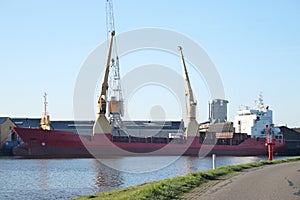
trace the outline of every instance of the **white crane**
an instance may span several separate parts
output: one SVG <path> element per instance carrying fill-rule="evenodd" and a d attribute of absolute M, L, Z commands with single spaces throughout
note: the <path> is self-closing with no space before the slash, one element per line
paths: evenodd
<path fill-rule="evenodd" d="M 185 132 L 185 136 L 187 139 L 187 136 L 197 136 L 198 134 L 199 129 L 199 125 L 197 121 L 196 120 L 196 110 L 197 102 L 195 101 L 191 86 L 188 74 L 186 67 L 184 58 L 181 45 L 180 47 L 179 45 L 179 49 L 181 60 L 182 70 L 185 83 L 185 89 L 186 103 L 187 119 L 188 119 L 187 123 L 187 127 Z"/>
<path fill-rule="evenodd" d="M 110 86 L 108 92 L 108 99 L 109 103 L 108 106 L 110 121 L 111 126 L 114 133 L 115 130 L 120 133 L 120 128 L 122 130 L 126 129 L 124 125 L 123 124 L 121 117 L 123 117 L 124 112 L 123 99 L 120 76 L 119 61 L 117 50 L 116 39 L 117 38 L 114 38 L 113 53 L 112 63 L 110 71 L 110 82 L 109 80 Z M 115 30 L 114 23 L 115 25 L 114 18 L 113 5 L 112 0 L 107 0 L 106 7 L 107 32 L 109 33 L 114 30 Z"/>

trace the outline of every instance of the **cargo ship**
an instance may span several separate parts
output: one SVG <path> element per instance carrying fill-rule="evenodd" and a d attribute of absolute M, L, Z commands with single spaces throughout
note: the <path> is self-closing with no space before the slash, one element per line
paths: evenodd
<path fill-rule="evenodd" d="M 104 134 L 86 135 L 82 135 L 70 132 L 53 130 L 46 130 L 35 128 L 20 128 L 16 127 L 12 129 L 19 135 L 24 143 L 14 148 L 13 152 L 15 156 L 32 157 L 64 157 L 94 157 L 111 156 L 166 155 L 182 155 L 205 156 L 213 154 L 235 156 L 252 156 L 267 155 L 267 149 L 264 138 L 252 138 L 245 133 L 225 132 L 211 132 L 207 131 L 203 132 L 200 131 L 199 136 L 189 136 L 186 138 L 181 134 L 170 133 L 168 137 L 159 137 L 151 136 L 147 137 L 125 136 L 116 136 L 110 133 Z M 284 148 L 284 142 L 282 138 L 277 138 L 274 147 L 276 153 Z M 225 128 L 233 123 L 226 123 L 221 125 Z"/>
<path fill-rule="evenodd" d="M 113 44 L 116 42 L 112 9 L 112 3 L 108 4 L 108 31 L 110 38 L 108 45 L 106 61 L 100 94 L 97 103 L 97 116 L 92 129 L 91 133 L 80 132 L 76 133 L 69 131 L 53 130 L 46 109 L 47 103 L 45 99 L 44 103 L 45 107 L 43 116 L 40 123 L 40 128 L 13 127 L 13 131 L 22 139 L 22 144 L 14 148 L 13 152 L 15 156 L 36 157 L 87 157 L 135 155 L 191 155 L 204 156 L 212 154 L 236 156 L 246 156 L 267 155 L 268 149 L 266 145 L 266 138 L 274 138 L 274 152 L 281 150 L 284 146 L 284 141 L 281 135 L 272 126 L 272 113 L 269 109 L 262 106 L 257 110 L 253 109 L 248 109 L 241 111 L 234 122 L 228 122 L 224 114 L 224 107 L 227 101 L 218 99 L 212 102 L 213 107 L 210 110 L 210 120 L 209 124 L 199 124 L 196 119 L 196 107 L 197 103 L 194 97 L 181 46 L 179 49 L 183 76 L 184 80 L 187 118 L 185 127 L 183 122 L 176 128 L 168 128 L 168 123 L 147 123 L 131 127 L 123 123 L 122 119 L 123 107 L 123 102 L 120 84 L 118 55 L 112 55 L 112 49 L 117 47 Z M 108 79 L 111 74 L 114 83 L 109 86 Z M 112 91 L 109 97 L 109 87 Z M 113 69 L 113 74 L 109 71 Z"/>
<path fill-rule="evenodd" d="M 209 123 L 198 124 L 196 120 L 196 106 L 181 49 L 180 48 L 182 65 L 186 89 L 188 123 L 185 128 L 183 120 L 176 122 L 155 122 L 150 121 L 140 122 L 123 122 L 120 117 L 120 101 L 115 101 L 111 105 L 110 113 L 111 117 L 108 121 L 106 117 L 106 92 L 102 92 L 98 102 L 98 115 L 93 126 L 80 132 L 80 124 L 76 133 L 70 131 L 56 130 L 52 130 L 50 121 L 46 108 L 46 96 L 44 101 L 45 109 L 44 114 L 40 123 L 40 128 L 34 128 L 14 127 L 13 130 L 22 140 L 22 144 L 14 148 L 13 152 L 15 156 L 32 157 L 76 157 L 74 158 L 85 157 L 120 156 L 171 155 L 182 155 L 207 156 L 212 154 L 234 156 L 253 156 L 268 155 L 268 150 L 266 143 L 266 138 L 273 137 L 274 152 L 280 152 L 284 147 L 285 143 L 282 135 L 279 130 L 273 127 L 272 111 L 268 107 L 264 108 L 261 96 L 256 109 L 247 108 L 239 110 L 234 122 L 227 122 L 227 100 L 217 99 L 211 101 Z"/>
<path fill-rule="evenodd" d="M 221 114 L 226 112 L 226 100 L 215 99 L 211 101 L 210 108 L 211 113 L 209 122 L 199 125 L 199 132 L 194 136 L 185 136 L 186 129 L 183 121 L 123 121 L 126 131 L 114 127 L 111 133 L 101 134 L 93 134 L 93 121 L 77 121 L 72 122 L 68 121 L 65 126 L 61 126 L 62 122 L 59 122 L 60 126 L 56 126 L 54 121 L 52 126 L 62 130 L 47 130 L 43 124 L 50 117 L 44 117 L 41 122 L 43 128 L 15 127 L 12 129 L 22 140 L 22 144 L 14 148 L 13 152 L 15 156 L 39 158 L 47 157 L 54 158 L 68 158 L 118 156 L 177 155 L 208 156 L 212 154 L 228 156 L 264 156 L 268 154 L 268 150 L 266 144 L 266 138 L 267 134 L 271 135 L 274 139 L 274 152 L 277 153 L 283 150 L 285 146 L 285 142 L 279 129 L 273 127 L 272 116 L 272 110 L 264 108 L 251 109 L 249 108 L 239 110 L 234 122 L 226 122 L 226 115 Z M 271 128 L 267 131 L 266 124 Z M 24 123 L 28 127 L 31 123 Z"/>

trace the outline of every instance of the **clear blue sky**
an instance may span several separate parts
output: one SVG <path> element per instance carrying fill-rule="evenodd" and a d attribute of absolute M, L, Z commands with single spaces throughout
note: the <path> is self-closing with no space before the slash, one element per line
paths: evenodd
<path fill-rule="evenodd" d="M 226 98 L 230 101 L 228 117 L 232 120 L 240 104 L 252 106 L 259 93 L 263 92 L 265 104 L 270 106 L 274 113 L 274 124 L 286 124 L 291 127 L 300 126 L 300 94 L 299 90 L 300 60 L 300 2 L 296 0 L 279 1 L 275 0 L 254 1 L 181 1 L 177 0 L 171 1 L 151 0 L 153 1 L 121 0 L 114 0 L 114 5 L 116 32 L 120 33 L 140 28 L 151 27 L 165 28 L 176 31 L 189 37 L 202 46 L 215 64 L 221 76 L 225 90 Z M 45 90 L 49 95 L 49 111 L 52 119 L 73 119 L 73 94 L 75 81 L 82 64 L 91 52 L 100 44 L 106 40 L 105 1 L 101 0 L 84 1 L 80 0 L 66 0 L 62 1 L 54 0 L 28 0 L 24 1 L 14 0 L 0 0 L 0 86 L 1 90 L 0 111 L 0 116 L 21 117 L 40 117 L 43 111 L 42 96 Z M 149 109 L 159 103 L 159 98 L 152 87 L 150 95 L 144 90 L 132 97 L 134 104 L 128 105 L 132 118 L 146 119 L 149 115 Z M 207 91 L 201 91 L 201 87 L 193 85 L 198 103 L 198 120 L 203 121 L 207 119 L 207 104 L 209 96 Z M 179 113 L 166 110 L 167 119 L 180 119 Z M 155 104 L 146 106 L 141 113 L 142 100 L 149 103 L 151 98 L 155 99 Z M 131 59 L 127 59 L 124 63 L 129 64 Z M 149 59 L 144 61 L 149 64 Z M 172 62 L 177 62 L 176 58 Z"/>

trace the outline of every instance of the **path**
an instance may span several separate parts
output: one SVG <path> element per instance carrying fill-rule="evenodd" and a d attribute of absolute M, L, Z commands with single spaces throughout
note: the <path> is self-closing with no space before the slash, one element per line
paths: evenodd
<path fill-rule="evenodd" d="M 273 165 L 265 166 L 244 171 L 235 176 L 234 176 L 223 181 L 213 181 L 198 188 L 197 188 L 189 193 L 184 195 L 182 199 L 197 200 L 195 199 L 208 200 L 223 200 L 227 199 L 234 200 L 254 200 L 252 199 L 261 200 L 284 200 L 282 199 L 291 200 L 300 200 L 300 161 L 292 162 Z"/>

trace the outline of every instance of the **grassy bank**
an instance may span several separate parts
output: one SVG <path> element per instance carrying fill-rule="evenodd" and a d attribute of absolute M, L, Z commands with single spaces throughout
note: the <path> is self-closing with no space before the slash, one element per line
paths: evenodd
<path fill-rule="evenodd" d="M 280 160 L 276 160 L 271 162 L 265 161 L 256 162 L 231 166 L 220 167 L 214 170 L 208 170 L 208 171 L 192 173 L 188 175 L 164 180 L 155 182 L 147 183 L 140 185 L 123 189 L 104 192 L 86 196 L 78 198 L 79 200 L 94 199 L 108 200 L 115 199 L 156 199 L 176 199 L 180 195 L 189 191 L 211 180 L 215 180 L 223 176 L 248 169 L 265 165 L 269 165 L 287 162 L 300 161 L 300 156 L 295 158 L 286 159 Z"/>

